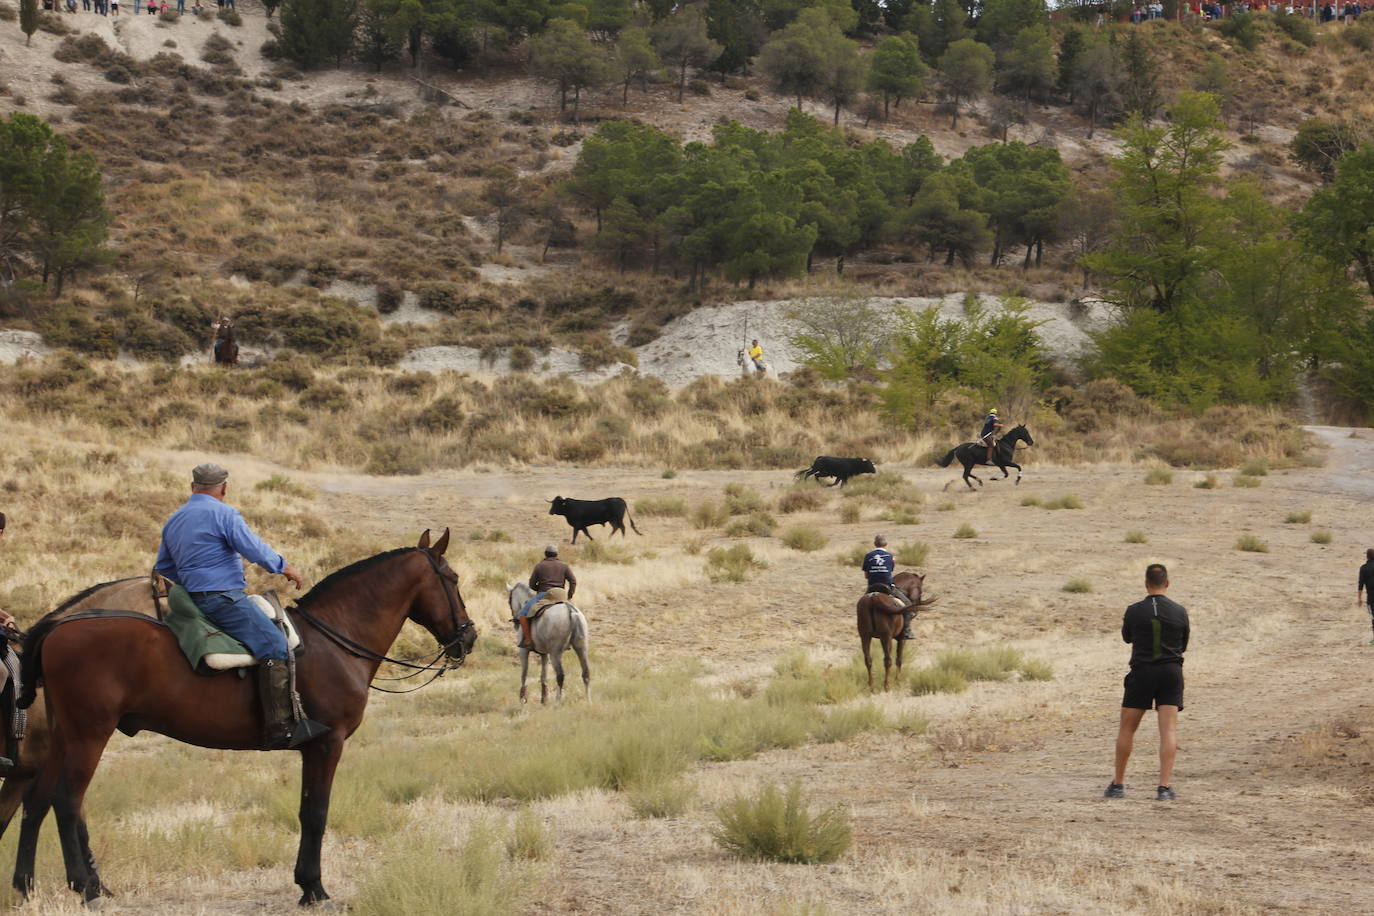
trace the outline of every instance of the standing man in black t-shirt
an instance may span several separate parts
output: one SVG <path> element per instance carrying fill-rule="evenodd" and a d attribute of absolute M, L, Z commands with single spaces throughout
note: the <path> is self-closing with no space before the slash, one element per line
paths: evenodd
<path fill-rule="evenodd" d="M 1156 800 L 1171 801 L 1176 797 L 1170 784 L 1176 754 L 1178 714 L 1183 707 L 1183 656 L 1189 640 L 1189 623 L 1186 609 L 1165 596 L 1170 583 L 1166 568 L 1161 564 L 1150 564 L 1145 573 L 1146 598 L 1126 608 L 1122 628 L 1123 640 L 1132 645 L 1130 670 L 1124 681 L 1125 688 L 1115 752 L 1114 778 L 1103 794 L 1108 798 L 1124 798 L 1124 778 L 1136 731 L 1145 713 L 1152 707 L 1157 708 L 1160 739 L 1160 772 Z"/>
<path fill-rule="evenodd" d="M 1374 549 L 1367 549 L 1366 554 L 1366 562 L 1359 568 L 1357 594 L 1357 606 L 1364 604 L 1368 609 L 1371 619 L 1371 625 L 1374 626 Z M 1374 639 L 1371 639 L 1369 645 L 1374 646 Z"/>

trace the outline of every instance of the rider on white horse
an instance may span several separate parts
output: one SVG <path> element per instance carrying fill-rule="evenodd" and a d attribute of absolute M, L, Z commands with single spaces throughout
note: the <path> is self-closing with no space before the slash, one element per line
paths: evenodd
<path fill-rule="evenodd" d="M 530 628 L 529 615 L 534 607 L 541 602 L 551 604 L 572 599 L 577 583 L 576 578 L 568 564 L 558 558 L 558 548 L 550 543 L 544 550 L 544 559 L 535 566 L 527 583 L 536 592 L 522 607 L 516 616 L 521 629 L 522 639 L 517 648 L 534 649 Z"/>

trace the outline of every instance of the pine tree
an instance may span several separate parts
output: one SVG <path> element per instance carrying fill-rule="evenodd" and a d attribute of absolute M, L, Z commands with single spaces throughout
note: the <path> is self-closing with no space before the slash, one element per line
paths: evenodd
<path fill-rule="evenodd" d="M 19 20 L 21 29 L 26 34 L 26 47 L 30 43 L 32 35 L 37 29 L 39 21 L 38 0 L 20 0 Z"/>

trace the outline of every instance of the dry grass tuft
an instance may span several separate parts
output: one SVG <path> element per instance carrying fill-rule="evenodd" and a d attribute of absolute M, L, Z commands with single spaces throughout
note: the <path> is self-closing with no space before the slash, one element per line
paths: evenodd
<path fill-rule="evenodd" d="M 1238 538 L 1235 544 L 1235 549 L 1247 552 L 1268 552 L 1269 548 L 1265 542 L 1257 536 L 1252 534 L 1245 534 Z"/>
<path fill-rule="evenodd" d="M 832 806 L 812 816 L 798 782 L 793 782 L 784 792 L 774 784 L 767 785 L 755 796 L 738 795 L 717 809 L 718 826 L 712 834 L 717 843 L 731 853 L 745 859 L 802 864 L 834 863 L 849 848 L 852 837 L 847 811 L 841 806 Z"/>
<path fill-rule="evenodd" d="M 816 526 L 797 526 L 784 531 L 781 538 L 784 545 L 792 549 L 804 552 L 813 552 L 824 548 L 828 542 L 828 537 Z"/>
<path fill-rule="evenodd" d="M 1172 483 L 1173 479 L 1173 475 L 1170 471 L 1156 468 L 1148 471 L 1144 479 L 1144 483 L 1148 485 L 1168 485 Z"/>
<path fill-rule="evenodd" d="M 967 523 L 962 523 L 956 530 L 952 536 L 957 539 L 972 539 L 978 536 L 976 529 L 971 525 Z"/>

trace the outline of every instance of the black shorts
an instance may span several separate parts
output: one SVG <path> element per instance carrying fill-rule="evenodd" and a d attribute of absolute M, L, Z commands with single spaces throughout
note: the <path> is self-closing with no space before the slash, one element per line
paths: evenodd
<path fill-rule="evenodd" d="M 1162 705 L 1172 705 L 1182 710 L 1184 706 L 1184 681 L 1182 664 L 1173 663 L 1143 665 L 1131 668 L 1124 680 L 1123 708 L 1147 710 Z"/>

